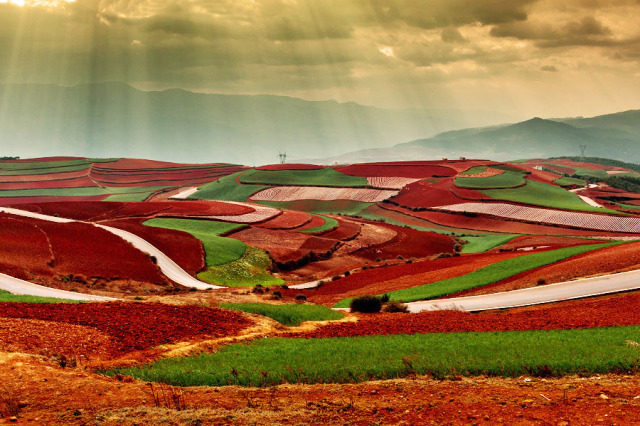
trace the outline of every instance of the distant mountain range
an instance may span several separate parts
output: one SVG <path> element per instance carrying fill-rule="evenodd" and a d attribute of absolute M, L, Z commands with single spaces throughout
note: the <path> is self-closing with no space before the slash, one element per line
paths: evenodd
<path fill-rule="evenodd" d="M 504 161 L 525 158 L 580 155 L 580 146 L 586 146 L 585 154 L 589 156 L 604 157 L 628 161 L 640 162 L 640 110 L 634 110 L 590 118 L 547 119 L 535 118 L 514 124 L 458 130 L 445 132 L 432 137 L 399 144 L 390 148 L 362 150 L 348 153 L 340 156 L 318 160 L 326 163 L 364 161 L 392 161 L 465 157 L 470 158 L 481 158 Z"/>
<path fill-rule="evenodd" d="M 267 95 L 245 96 L 194 93 L 178 89 L 150 92 L 137 90 L 125 84 L 106 83 L 67 87 L 44 85 L 0 85 L 0 143 L 3 149 L 0 155 L 18 155 L 24 157 L 55 155 L 71 155 L 101 157 L 136 157 L 188 162 L 230 162 L 252 165 L 277 162 L 279 151 L 286 151 L 291 161 L 317 157 L 335 156 L 349 150 L 386 147 L 399 142 L 432 135 L 447 130 L 504 122 L 515 118 L 489 111 L 431 110 L 409 109 L 385 109 L 332 101 L 312 102 L 294 98 Z"/>

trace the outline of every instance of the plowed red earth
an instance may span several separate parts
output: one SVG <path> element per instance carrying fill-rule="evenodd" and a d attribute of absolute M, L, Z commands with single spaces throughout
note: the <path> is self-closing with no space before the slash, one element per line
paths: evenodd
<path fill-rule="evenodd" d="M 375 164 L 377 163 L 351 165 L 334 169 L 340 172 L 351 176 L 374 177 L 398 177 L 413 178 L 446 177 L 454 176 L 457 172 L 448 167 L 428 162 L 413 162 L 409 163 L 391 163 Z"/>
<path fill-rule="evenodd" d="M 175 163 L 142 159 L 135 159 L 123 158 L 114 162 L 104 163 L 98 163 L 93 167 L 100 170 L 104 169 L 127 170 L 138 171 L 141 169 L 159 169 L 179 167 L 185 167 L 189 168 L 194 166 L 191 164 Z M 203 164 L 200 166 L 209 165 L 217 165 L 220 163 L 213 163 L 209 164 Z"/>
<path fill-rule="evenodd" d="M 153 216 L 160 213 L 164 216 L 212 216 L 239 215 L 253 212 L 254 209 L 248 206 L 214 201 L 182 201 L 148 202 L 66 202 L 34 203 L 24 207 L 22 205 L 17 207 L 49 215 L 54 215 L 79 220 L 112 220 L 124 218 Z"/>
<path fill-rule="evenodd" d="M 34 225 L 13 217 L 4 214 L 0 214 L 0 264 L 3 272 L 8 273 L 15 272 L 16 269 L 22 269 L 36 273 L 50 273 L 53 256 L 47 236 L 41 229 Z"/>
<path fill-rule="evenodd" d="M 60 156 L 55 156 L 53 157 L 46 157 L 30 158 L 10 160 L 3 160 L 2 163 L 37 163 L 41 162 L 60 161 L 84 160 L 87 158 L 82 157 Z"/>
<path fill-rule="evenodd" d="M 471 230 L 478 230 L 505 233 L 528 234 L 557 235 L 594 236 L 629 236 L 626 234 L 574 229 L 541 225 L 495 219 L 484 217 L 476 217 L 466 216 L 462 214 L 456 214 L 432 211 L 413 211 L 395 206 L 385 206 L 386 208 L 433 222 L 450 227 Z"/>
<path fill-rule="evenodd" d="M 613 298 L 605 298 L 597 300 L 583 300 L 579 303 L 563 304 L 527 309 L 522 308 L 518 311 L 471 313 L 456 311 L 437 311 L 414 314 L 377 314 L 361 315 L 358 322 L 331 323 L 312 332 L 301 333 L 293 336 L 309 338 L 342 337 L 376 335 L 429 333 L 474 332 L 496 331 L 570 329 L 634 325 L 640 324 L 640 294 L 635 293 Z"/>
<path fill-rule="evenodd" d="M 27 197 L 6 197 L 4 198 L 0 197 L 0 205 L 9 206 L 16 206 L 20 204 L 42 203 L 51 202 L 58 202 L 62 201 L 69 202 L 76 202 L 81 201 L 83 202 L 100 201 L 110 196 L 107 193 L 106 195 L 86 196 L 49 196 Z"/>
<path fill-rule="evenodd" d="M 81 170 L 45 174 L 31 175 L 10 175 L 0 176 L 0 182 L 8 183 L 11 182 L 24 182 L 43 181 L 58 180 L 79 178 L 87 175 L 87 169 Z"/>
<path fill-rule="evenodd" d="M 343 241 L 350 240 L 356 237 L 360 232 L 361 224 L 341 219 L 334 217 L 334 219 L 338 220 L 339 225 L 336 229 L 322 234 L 322 237 L 325 238 Z"/>
<path fill-rule="evenodd" d="M 452 179 L 446 179 L 436 184 L 424 181 L 419 181 L 405 186 L 397 196 L 391 198 L 392 201 L 401 205 L 414 208 L 431 207 L 462 203 L 467 201 L 456 196 L 450 189 L 453 186 Z"/>
<path fill-rule="evenodd" d="M 527 177 L 528 179 L 544 183 L 555 185 L 557 185 L 552 182 L 562 177 L 562 175 L 553 173 L 546 171 L 534 169 L 529 169 L 530 173 Z"/>
<path fill-rule="evenodd" d="M 640 243 L 634 242 L 581 254 L 560 262 L 519 274 L 497 283 L 449 296 L 471 295 L 491 293 L 535 286 L 539 278 L 543 279 L 548 283 L 562 282 L 581 277 L 640 269 Z"/>
<path fill-rule="evenodd" d="M 56 274 L 65 275 L 70 274 L 109 279 L 119 278 L 152 283 L 166 283 L 167 279 L 160 273 L 156 265 L 152 263 L 149 257 L 120 238 L 109 232 L 84 223 L 58 223 L 20 217 L 19 220 L 32 226 L 15 226 L 8 222 L 14 233 L 14 238 L 8 247 L 15 247 L 15 244 L 25 244 L 25 253 L 31 253 L 34 249 L 27 251 L 27 247 L 32 245 L 41 251 L 43 247 L 51 247 L 54 255 L 54 261 L 49 263 L 53 267 L 52 272 Z M 48 242 L 39 237 L 33 227 L 40 229 L 48 237 Z M 41 263 L 46 257 L 45 253 L 40 253 Z M 32 244 L 34 238 L 40 244 Z M 29 267 L 30 272 L 35 270 Z M 27 258 L 23 262 L 29 262 Z"/>
<path fill-rule="evenodd" d="M 281 214 L 272 219 L 271 219 L 256 226 L 263 228 L 272 229 L 291 229 L 300 227 L 310 222 L 314 217 L 305 212 L 299 212 L 291 210 L 284 210 Z"/>
<path fill-rule="evenodd" d="M 76 178 L 59 180 L 44 180 L 25 182 L 0 182 L 0 190 L 11 190 L 34 189 L 66 188 L 96 187 L 96 184 L 86 176 Z M 36 178 L 36 176 L 31 176 L 32 180 Z"/>
<path fill-rule="evenodd" d="M 0 318 L 21 318 L 90 327 L 111 337 L 113 342 L 110 348 L 111 355 L 118 355 L 139 350 L 145 350 L 156 346 L 204 336 L 214 338 L 234 335 L 253 323 L 237 312 L 189 305 L 178 306 L 155 303 L 135 303 L 112 302 L 108 303 L 54 304 L 0 303 Z M 103 339 L 99 339 L 93 347 L 103 344 Z M 54 343 L 55 339 L 43 339 L 47 343 Z M 84 342 L 89 347 L 90 342 Z"/>
<path fill-rule="evenodd" d="M 396 233 L 395 237 L 385 243 L 362 248 L 358 250 L 357 255 L 370 260 L 378 258 L 388 259 L 400 256 L 407 258 L 415 257 L 420 258 L 429 256 L 440 253 L 453 253 L 454 241 L 449 237 L 444 235 L 431 232 L 425 232 L 393 225 L 381 223 L 378 226 L 390 229 Z"/>
<path fill-rule="evenodd" d="M 300 227 L 296 229 L 296 231 L 307 230 L 314 228 L 320 227 L 321 226 L 325 223 L 325 219 L 319 216 L 312 215 L 311 220 L 306 223 Z"/>
<path fill-rule="evenodd" d="M 308 298 L 315 303 L 331 306 L 344 298 L 353 297 L 368 294 L 382 294 L 386 292 L 403 289 L 464 275 L 497 262 L 526 254 L 522 252 L 506 252 L 504 253 L 482 254 L 467 255 L 458 257 L 443 258 L 436 260 L 415 262 L 408 264 L 370 269 L 333 281 L 328 282 L 316 289 L 305 291 Z"/>
<path fill-rule="evenodd" d="M 194 276 L 205 267 L 204 250 L 201 241 L 197 239 L 190 234 L 185 232 L 169 229 L 145 226 L 141 224 L 140 220 L 134 219 L 109 221 L 103 223 L 103 224 L 125 230 L 139 236 L 156 247 L 176 263 L 188 273 Z"/>
<path fill-rule="evenodd" d="M 309 238 L 316 238 L 304 234 L 279 230 L 262 229 L 254 227 L 250 227 L 231 234 L 229 236 L 244 242 L 249 245 L 256 247 L 269 252 L 270 256 L 275 260 L 281 262 L 301 258 L 305 253 L 299 249 Z"/>
<path fill-rule="evenodd" d="M 290 163 L 292 164 L 275 164 L 262 166 L 255 169 L 260 170 L 315 170 L 325 168 L 321 166 L 309 164 L 296 164 Z"/>

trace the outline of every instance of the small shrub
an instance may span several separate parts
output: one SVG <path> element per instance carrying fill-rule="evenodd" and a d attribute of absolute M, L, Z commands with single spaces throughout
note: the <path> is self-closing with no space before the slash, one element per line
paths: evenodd
<path fill-rule="evenodd" d="M 376 258 L 376 262 L 381 262 L 382 260 L 382 258 L 378 258 L 380 257 Z"/>
<path fill-rule="evenodd" d="M 351 272 L 349 271 L 345 271 L 344 274 L 345 277 L 347 277 L 351 275 Z"/>
<path fill-rule="evenodd" d="M 272 294 L 272 298 L 275 300 L 279 300 L 282 299 L 282 293 L 278 290 L 274 290 Z"/>
<path fill-rule="evenodd" d="M 374 313 L 379 312 L 382 308 L 382 302 L 380 298 L 370 295 L 364 295 L 353 299 L 350 304 L 350 308 L 351 312 Z"/>
<path fill-rule="evenodd" d="M 546 284 L 546 280 L 542 278 L 539 278 L 537 281 L 537 285 L 542 285 Z"/>
<path fill-rule="evenodd" d="M 436 261 L 437 259 L 448 258 L 453 256 L 452 254 L 447 252 L 442 252 L 444 253 L 440 253 L 436 255 L 435 256 Z"/>
<path fill-rule="evenodd" d="M 264 292 L 264 288 L 262 285 L 258 284 L 252 288 L 251 292 L 254 293 L 259 294 L 263 294 Z"/>
<path fill-rule="evenodd" d="M 388 303 L 390 300 L 390 296 L 387 294 L 385 294 L 381 296 L 380 295 L 380 299 L 382 303 Z"/>
<path fill-rule="evenodd" d="M 303 302 L 307 300 L 306 296 L 303 294 L 298 294 L 295 296 L 295 300 Z"/>
<path fill-rule="evenodd" d="M 399 260 L 404 260 L 404 257 L 402 255 L 398 255 L 397 258 Z"/>
<path fill-rule="evenodd" d="M 385 303 L 382 309 L 383 312 L 390 313 L 408 313 L 408 307 L 406 304 L 399 301 L 390 301 L 386 303 Z"/>
<path fill-rule="evenodd" d="M 334 281 L 336 281 L 340 279 L 342 277 L 339 275 L 334 275 L 331 280 Z"/>

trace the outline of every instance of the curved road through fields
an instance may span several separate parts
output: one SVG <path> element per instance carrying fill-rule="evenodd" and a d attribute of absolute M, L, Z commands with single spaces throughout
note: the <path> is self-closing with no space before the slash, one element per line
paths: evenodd
<path fill-rule="evenodd" d="M 108 297 L 92 295 L 56 289 L 39 285 L 12 277 L 4 274 L 0 274 L 0 290 L 4 290 L 17 295 L 25 295 L 64 299 L 69 300 L 92 301 L 113 301 L 118 299 Z"/>
<path fill-rule="evenodd" d="M 157 264 L 163 274 L 173 281 L 181 285 L 188 287 L 193 287 L 199 289 L 216 289 L 225 287 L 208 284 L 198 280 L 190 275 L 166 255 L 154 246 L 145 240 L 129 232 L 108 226 L 88 222 L 84 222 L 103 229 L 114 234 L 128 242 L 138 249 L 156 258 Z M 81 222 L 75 220 L 36 213 L 13 208 L 0 207 L 0 212 L 54 222 L 62 223 Z M 41 295 L 33 293 L 15 293 L 20 294 Z M 31 287 L 24 287 L 25 292 Z M 13 287 L 20 285 L 14 282 Z M 49 297 L 62 297 L 60 296 L 46 296 Z M 17 280 L 30 284 L 32 284 L 25 281 Z M 84 296 L 80 293 L 75 293 Z"/>
<path fill-rule="evenodd" d="M 581 279 L 553 284 L 518 290 L 476 296 L 472 296 L 407 303 L 410 312 L 418 312 L 434 310 L 448 310 L 453 309 L 467 311 L 477 311 L 508 308 L 548 303 L 640 289 L 640 270 L 626 272 Z"/>

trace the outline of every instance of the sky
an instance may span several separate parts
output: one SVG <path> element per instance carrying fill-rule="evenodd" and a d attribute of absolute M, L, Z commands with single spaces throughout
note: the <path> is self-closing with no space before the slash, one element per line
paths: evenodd
<path fill-rule="evenodd" d="M 67 85 L 111 81 L 123 82 L 144 90 L 179 88 L 200 92 L 234 94 L 276 94 L 315 100 L 351 101 L 374 106 L 489 110 L 525 116 L 557 117 L 599 114 L 640 108 L 640 0 L 179 0 L 0 0 L 0 83 L 48 83 Z"/>

